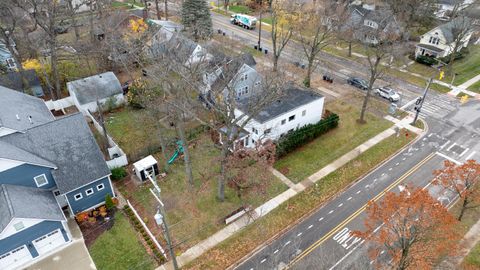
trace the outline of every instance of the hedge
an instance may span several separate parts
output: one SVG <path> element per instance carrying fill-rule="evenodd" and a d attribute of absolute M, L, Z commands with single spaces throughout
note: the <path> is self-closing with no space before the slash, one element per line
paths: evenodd
<path fill-rule="evenodd" d="M 438 61 L 434 58 L 430 56 L 419 55 L 416 59 L 417 62 L 421 64 L 427 65 L 429 66 L 438 64 Z"/>
<path fill-rule="evenodd" d="M 277 158 L 279 158 L 295 150 L 295 149 L 312 141 L 321 135 L 338 126 L 339 116 L 334 113 L 330 113 L 327 117 L 321 120 L 315 124 L 310 124 L 295 130 L 288 133 L 282 138 L 277 142 L 276 148 L 276 152 Z"/>
<path fill-rule="evenodd" d="M 111 178 L 114 182 L 115 181 L 122 179 L 127 176 L 127 173 L 125 168 L 123 167 L 118 167 L 111 169 Z"/>

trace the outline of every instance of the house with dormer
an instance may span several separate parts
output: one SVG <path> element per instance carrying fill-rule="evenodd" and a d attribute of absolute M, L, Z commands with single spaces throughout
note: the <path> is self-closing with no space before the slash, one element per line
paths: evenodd
<path fill-rule="evenodd" d="M 473 32 L 472 26 L 473 20 L 466 17 L 458 17 L 448 22 L 440 25 L 422 35 L 420 41 L 416 46 L 415 57 L 422 56 L 430 56 L 436 58 L 446 57 L 447 56 L 454 52 L 455 48 L 459 51 L 463 48 L 467 47 Z"/>
<path fill-rule="evenodd" d="M 110 180 L 110 173 L 103 156 L 82 114 L 78 113 L 57 118 L 49 111 L 43 100 L 23 93 L 0 86 L 0 269 L 18 269 L 46 256 L 71 243 L 72 237 L 67 225 L 67 217 L 104 205 L 106 195 L 116 196 Z"/>

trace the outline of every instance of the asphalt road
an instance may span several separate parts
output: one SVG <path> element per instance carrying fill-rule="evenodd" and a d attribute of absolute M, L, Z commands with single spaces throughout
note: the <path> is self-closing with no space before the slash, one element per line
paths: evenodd
<path fill-rule="evenodd" d="M 381 199 L 382 194 L 388 190 L 399 192 L 399 186 L 410 184 L 420 187 L 426 187 L 432 195 L 445 205 L 450 205 L 455 199 L 453 194 L 430 184 L 433 170 L 440 168 L 446 159 L 462 162 L 468 159 L 480 160 L 480 103 L 476 100 L 461 106 L 456 98 L 430 91 L 419 116 L 427 121 L 429 129 L 428 133 L 413 145 L 386 162 L 305 219 L 245 260 L 238 263 L 234 269 L 282 269 L 287 267 L 293 269 L 370 269 L 376 261 L 370 261 L 367 255 L 368 243 L 348 234 L 354 230 L 361 230 L 363 226 L 365 204 L 374 198 Z M 365 76 L 364 68 L 361 64 L 342 58 L 323 53 L 321 60 L 327 64 L 318 68 L 317 72 L 334 74 L 337 82 L 343 82 L 349 76 Z M 215 29 L 222 29 L 230 37 L 253 46 L 258 40 L 258 30 L 247 30 L 231 25 L 226 17 L 213 13 L 212 16 Z M 402 99 L 399 105 L 413 112 L 414 101 L 424 90 L 397 78 L 385 77 L 381 83 L 390 84 L 401 91 Z M 286 47 L 283 60 L 294 62 L 301 61 L 301 50 L 293 41 Z M 262 32 L 263 47 L 271 50 L 270 33 Z M 379 256 L 379 260 L 386 259 Z"/>

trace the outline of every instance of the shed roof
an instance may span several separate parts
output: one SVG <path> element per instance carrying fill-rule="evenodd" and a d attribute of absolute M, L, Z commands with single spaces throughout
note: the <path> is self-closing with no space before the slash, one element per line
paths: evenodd
<path fill-rule="evenodd" d="M 97 99 L 100 100 L 104 99 L 123 93 L 122 87 L 119 81 L 113 72 L 108 72 L 99 74 L 81 79 L 66 83 L 68 90 L 73 92 L 78 101 L 82 105 L 87 104 L 92 102 L 96 102 Z"/>
<path fill-rule="evenodd" d="M 40 81 L 34 69 L 29 69 L 31 70 L 26 70 L 21 73 L 20 72 L 9 72 L 5 74 L 0 76 L 0 85 L 8 88 L 22 92 L 26 92 L 23 85 L 22 78 L 21 74 L 25 77 L 32 91 L 32 94 L 38 97 L 44 96 L 44 92 Z"/>
<path fill-rule="evenodd" d="M 322 95 L 311 90 L 306 89 L 302 89 L 294 85 L 288 85 L 285 89 L 281 97 L 267 106 L 255 116 L 252 118 L 259 122 L 263 123 L 273 119 L 283 114 L 310 103 L 324 97 Z M 240 105 L 240 109 L 244 108 L 245 111 L 248 104 L 248 99 L 244 99 L 239 101 Z"/>
<path fill-rule="evenodd" d="M 153 156 L 151 155 L 148 156 L 134 163 L 133 165 L 136 171 L 141 171 L 145 169 L 145 168 L 149 168 L 154 165 L 158 163 L 157 162 Z"/>
<path fill-rule="evenodd" d="M 63 214 L 57 203 L 55 198 L 52 192 L 48 190 L 44 190 L 36 188 L 20 186 L 8 185 L 2 184 L 0 187 L 0 232 L 2 232 L 13 218 L 25 218 L 49 220 L 56 220 L 60 221 L 65 219 Z"/>
<path fill-rule="evenodd" d="M 56 120 L 30 129 L 24 133 L 11 134 L 0 138 L 0 140 L 35 155 L 56 165 L 58 169 L 51 171 L 59 190 L 62 194 L 67 193 L 110 174 L 110 171 L 107 166 L 103 156 L 82 114 L 78 113 L 60 118 Z"/>
<path fill-rule="evenodd" d="M 20 131 L 22 131 L 56 120 L 52 114 L 48 109 L 43 100 L 2 86 L 0 86 L 0 127 L 4 127 Z"/>

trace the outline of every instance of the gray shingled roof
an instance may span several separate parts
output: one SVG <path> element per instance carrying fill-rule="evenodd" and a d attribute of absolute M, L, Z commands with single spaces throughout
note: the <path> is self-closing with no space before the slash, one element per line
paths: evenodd
<path fill-rule="evenodd" d="M 55 198 L 52 192 L 48 190 L 44 190 L 36 188 L 10 185 L 0 185 L 0 232 L 2 232 L 13 218 L 30 218 L 34 219 L 57 220 L 61 221 L 65 219 L 60 208 L 57 203 Z"/>
<path fill-rule="evenodd" d="M 51 172 L 61 193 L 67 193 L 93 181 L 109 175 L 110 173 L 102 154 L 82 114 L 79 113 L 60 118 L 55 121 L 33 128 L 22 134 L 12 134 L 0 138 L 0 140 L 15 146 L 54 163 L 59 168 Z"/>
<path fill-rule="evenodd" d="M 43 100 L 2 86 L 0 86 L 0 127 L 4 127 L 16 130 L 23 131 L 54 120 L 54 117 L 46 106 Z M 29 120 L 29 116 L 31 117 L 31 121 Z"/>
<path fill-rule="evenodd" d="M 322 95 L 307 89 L 302 89 L 296 86 L 292 85 L 288 85 L 283 92 L 281 97 L 267 106 L 255 116 L 252 118 L 261 123 L 263 123 L 295 109 L 299 107 L 312 102 L 323 97 Z M 245 109 L 248 105 L 248 99 L 240 100 L 240 109 L 244 108 Z"/>
<path fill-rule="evenodd" d="M 458 17 L 448 22 L 437 27 L 430 31 L 431 32 L 435 32 L 436 30 L 440 30 L 443 34 L 447 42 L 448 43 L 452 43 L 456 37 L 459 37 L 458 32 L 460 31 L 464 31 L 470 27 L 470 29 L 473 22 L 474 21 L 469 18 L 465 17 Z"/>
<path fill-rule="evenodd" d="M 81 105 L 93 102 L 96 102 L 97 99 L 100 100 L 123 93 L 122 87 L 119 81 L 113 72 L 108 72 L 99 74 L 67 83 L 67 87 L 69 91 L 73 91 L 78 101 Z"/>
<path fill-rule="evenodd" d="M 42 86 L 38 77 L 35 70 L 25 70 L 21 73 L 19 72 L 9 72 L 5 74 L 0 76 L 0 85 L 8 88 L 22 92 L 27 92 L 24 90 L 21 74 L 22 74 L 28 82 L 30 88 L 33 95 L 39 97 L 44 96 L 44 92 Z"/>
<path fill-rule="evenodd" d="M 56 165 L 49 161 L 29 152 L 14 146 L 5 142 L 0 141 L 0 158 L 3 158 L 18 161 L 49 167 L 56 168 Z"/>

